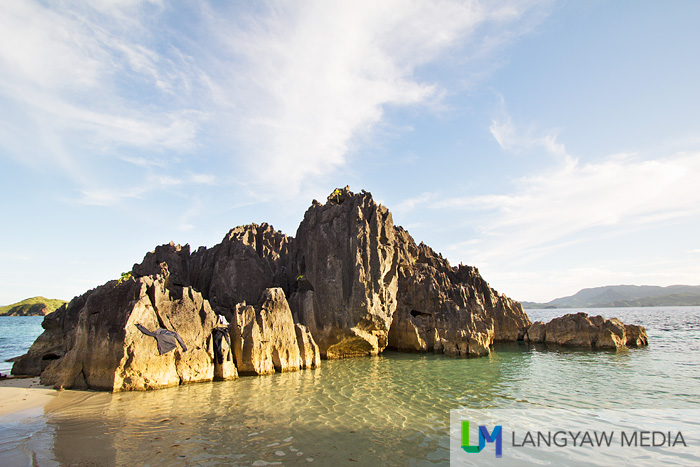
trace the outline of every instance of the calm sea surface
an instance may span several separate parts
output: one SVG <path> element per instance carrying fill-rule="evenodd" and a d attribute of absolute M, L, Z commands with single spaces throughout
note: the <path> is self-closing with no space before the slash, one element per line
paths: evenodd
<path fill-rule="evenodd" d="M 23 465 L 31 465 L 32 456 L 39 465 L 150 465 L 154 466 L 223 465 L 449 465 L 449 411 L 456 408 L 491 409 L 553 408 L 645 410 L 700 410 L 700 307 L 659 307 L 576 310 L 527 310 L 531 319 L 545 321 L 568 312 L 584 311 L 646 326 L 651 346 L 627 351 L 595 351 L 534 348 L 521 343 L 497 345 L 490 356 L 476 359 L 456 358 L 430 354 L 405 354 L 389 352 L 377 357 L 322 362 L 321 369 L 259 377 L 246 377 L 230 382 L 196 384 L 150 392 L 109 394 L 93 392 L 64 391 L 40 414 L 0 421 L 0 465 L 25 460 Z M 0 318 L 3 358 L 23 353 L 40 330 L 40 318 Z M 584 464 L 572 458 L 568 465 L 605 465 L 605 459 L 591 455 Z M 700 465 L 699 447 L 685 465 Z"/>
<path fill-rule="evenodd" d="M 39 316 L 17 317 L 10 317 L 0 316 L 0 373 L 8 375 L 13 364 L 5 361 L 11 358 L 25 354 L 34 341 L 43 331 L 41 324 L 43 317 Z"/>

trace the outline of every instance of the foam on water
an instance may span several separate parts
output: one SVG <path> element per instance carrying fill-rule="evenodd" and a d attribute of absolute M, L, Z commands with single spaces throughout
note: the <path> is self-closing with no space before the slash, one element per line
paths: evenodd
<path fill-rule="evenodd" d="M 34 421 L 32 437 L 22 439 L 23 450 L 41 458 L 40 465 L 69 465 L 73 463 L 108 465 L 366 465 L 448 465 L 450 410 L 465 407 L 474 409 L 547 407 L 562 408 L 700 408 L 700 307 L 586 310 L 647 326 L 651 347 L 617 352 L 535 348 L 519 343 L 498 345 L 490 356 L 476 359 L 455 358 L 430 354 L 405 354 L 389 352 L 377 357 L 323 362 L 321 369 L 259 377 L 245 377 L 235 381 L 190 385 L 150 392 L 112 394 L 66 390 L 50 404 L 40 421 Z M 563 310 L 528 311 L 533 320 L 563 315 Z M 0 462 L 15 449 L 10 443 L 0 445 Z M 10 429 L 19 437 L 16 425 L 0 427 L 0 438 Z M 579 460 L 570 458 L 572 466 Z"/>

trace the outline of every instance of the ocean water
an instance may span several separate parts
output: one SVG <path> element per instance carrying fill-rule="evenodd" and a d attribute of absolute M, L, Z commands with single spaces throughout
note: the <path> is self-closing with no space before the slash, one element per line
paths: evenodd
<path fill-rule="evenodd" d="M 691 414 L 700 411 L 700 307 L 660 307 L 575 310 L 527 310 L 532 320 L 547 320 L 568 312 L 584 311 L 646 326 L 650 339 L 650 347 L 620 351 L 598 351 L 537 347 L 516 343 L 497 345 L 490 356 L 472 359 L 430 354 L 385 353 L 376 357 L 323 362 L 320 369 L 258 377 L 245 377 L 235 381 L 186 385 L 152 392 L 110 394 L 86 391 L 62 391 L 42 413 L 0 422 L 0 465 L 143 465 L 156 466 L 361 465 L 450 465 L 450 411 L 462 408 L 481 410 L 517 410 L 533 408 L 644 411 L 649 423 L 663 423 L 665 415 L 673 411 Z M 607 465 L 609 461 L 601 452 L 574 450 L 560 452 L 556 462 L 541 460 L 541 465 Z M 663 458 L 667 464 L 700 465 L 700 447 L 697 439 L 679 459 Z M 634 465 L 658 465 L 659 456 L 634 461 Z"/>
<path fill-rule="evenodd" d="M 25 354 L 33 342 L 43 331 L 41 324 L 43 317 L 39 316 L 15 317 L 8 317 L 2 316 L 0 319 L 0 373 L 4 375 L 9 374 L 13 363 L 5 361 L 6 360 Z"/>

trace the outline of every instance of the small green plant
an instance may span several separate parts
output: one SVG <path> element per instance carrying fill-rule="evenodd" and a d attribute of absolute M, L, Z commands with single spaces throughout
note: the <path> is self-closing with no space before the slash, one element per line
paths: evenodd
<path fill-rule="evenodd" d="M 118 280 L 118 284 L 120 284 L 131 279 L 132 275 L 130 271 L 129 272 L 125 272 L 121 273 L 121 277 Z"/>
<path fill-rule="evenodd" d="M 304 278 L 304 277 L 303 273 L 302 275 L 299 275 L 296 279 L 296 281 L 299 281 Z"/>

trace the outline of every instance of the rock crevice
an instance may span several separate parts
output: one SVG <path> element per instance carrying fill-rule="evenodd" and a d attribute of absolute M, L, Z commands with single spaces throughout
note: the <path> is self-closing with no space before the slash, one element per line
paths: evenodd
<path fill-rule="evenodd" d="M 41 375 L 43 383 L 68 388 L 88 388 L 112 391 L 153 389 L 187 383 L 315 368 L 319 366 L 321 358 L 342 358 L 378 354 L 388 347 L 403 351 L 437 352 L 452 355 L 479 356 L 488 354 L 495 341 L 513 341 L 575 343 L 597 348 L 647 345 L 645 329 L 611 320 L 576 317 L 548 324 L 531 323 L 520 304 L 492 289 L 474 266 L 454 266 L 424 243 L 417 244 L 405 229 L 394 225 L 391 213 L 367 192 L 353 193 L 347 187 L 334 190 L 323 205 L 314 199 L 293 239 L 267 224 L 251 224 L 231 229 L 218 245 L 191 251 L 189 245 L 164 244 L 147 253 L 142 262 L 133 266 L 131 279 L 109 282 L 78 297 L 43 319 L 44 330 L 27 353 L 15 362 L 12 374 Z M 138 331 L 136 323 L 152 331 L 160 328 L 177 332 L 188 346 L 159 355 L 155 338 Z M 230 337 L 233 360 L 215 358 L 215 350 L 229 351 L 228 343 L 221 340 L 221 332 Z M 218 338 L 216 350 L 212 337 L 215 327 Z M 222 316 L 230 322 L 227 333 Z"/>

